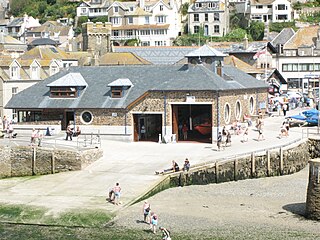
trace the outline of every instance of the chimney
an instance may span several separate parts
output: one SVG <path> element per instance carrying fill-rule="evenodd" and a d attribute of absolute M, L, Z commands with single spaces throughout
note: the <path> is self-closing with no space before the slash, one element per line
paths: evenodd
<path fill-rule="evenodd" d="M 247 34 L 245 34 L 244 43 L 243 48 L 244 46 L 244 50 L 247 50 L 249 46 Z"/>
<path fill-rule="evenodd" d="M 223 62 L 220 60 L 219 59 L 216 63 L 216 73 L 221 77 L 223 77 Z"/>
<path fill-rule="evenodd" d="M 139 0 L 139 7 L 143 9 L 144 9 L 145 5 L 145 0 Z"/>

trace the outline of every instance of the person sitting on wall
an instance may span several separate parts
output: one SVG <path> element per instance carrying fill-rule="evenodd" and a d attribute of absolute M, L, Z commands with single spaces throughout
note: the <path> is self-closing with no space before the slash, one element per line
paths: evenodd
<path fill-rule="evenodd" d="M 173 160 L 172 161 L 172 167 L 168 169 L 164 169 L 163 171 L 157 171 L 154 173 L 158 174 L 162 174 L 173 171 L 174 172 L 178 172 L 180 169 L 178 164 Z"/>
<path fill-rule="evenodd" d="M 77 137 L 81 134 L 81 131 L 79 126 L 77 126 L 76 129 L 75 133 L 74 131 L 74 136 Z"/>

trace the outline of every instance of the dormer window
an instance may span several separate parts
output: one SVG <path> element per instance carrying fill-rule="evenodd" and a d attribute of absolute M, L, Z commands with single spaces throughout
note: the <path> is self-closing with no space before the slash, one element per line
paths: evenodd
<path fill-rule="evenodd" d="M 117 6 L 114 7 L 114 12 L 119 12 L 119 7 Z"/>
<path fill-rule="evenodd" d="M 82 91 L 87 87 L 87 84 L 84 79 L 80 73 L 70 73 L 66 75 L 47 85 L 47 87 L 50 87 L 50 97 L 53 98 L 76 98 L 80 96 Z"/>
<path fill-rule="evenodd" d="M 39 79 L 39 67 L 37 66 L 31 66 L 31 79 Z"/>
<path fill-rule="evenodd" d="M 163 5 L 160 5 L 160 11 L 163 11 Z"/>
<path fill-rule="evenodd" d="M 122 87 L 111 87 L 111 97 L 114 98 L 121 98 L 122 96 L 122 89 L 123 91 Z"/>
<path fill-rule="evenodd" d="M 11 74 L 10 72 L 11 79 L 18 79 L 19 77 L 19 67 L 17 66 L 12 66 L 11 69 Z"/>
<path fill-rule="evenodd" d="M 127 78 L 123 79 L 121 78 L 114 81 L 107 85 L 111 88 L 111 98 L 122 98 L 124 95 L 125 97 L 125 92 L 129 90 L 129 88 L 133 86 L 132 82 L 128 79 Z"/>
<path fill-rule="evenodd" d="M 20 65 L 15 59 L 10 66 L 10 79 L 20 79 Z"/>

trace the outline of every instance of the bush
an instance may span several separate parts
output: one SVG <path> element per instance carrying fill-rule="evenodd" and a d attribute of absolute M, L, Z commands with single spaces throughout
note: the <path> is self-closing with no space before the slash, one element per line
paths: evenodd
<path fill-rule="evenodd" d="M 92 19 L 92 22 L 97 23 L 95 22 L 100 22 L 105 23 L 103 22 L 108 22 L 108 17 L 106 16 L 98 16 L 100 17 L 96 17 Z"/>
<path fill-rule="evenodd" d="M 264 36 L 264 32 L 265 26 L 263 22 L 252 21 L 248 29 L 248 31 L 254 41 L 258 41 L 262 40 Z"/>
<path fill-rule="evenodd" d="M 295 27 L 295 23 L 294 21 L 292 22 L 281 22 L 271 23 L 269 26 L 269 31 L 272 32 L 280 32 L 283 30 L 281 29 L 288 28 L 294 28 L 292 29 L 297 30 L 296 25 Z"/>

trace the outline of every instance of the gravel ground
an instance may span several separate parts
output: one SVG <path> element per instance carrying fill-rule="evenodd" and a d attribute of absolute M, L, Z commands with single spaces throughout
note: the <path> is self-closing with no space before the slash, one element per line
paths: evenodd
<path fill-rule="evenodd" d="M 286 239 L 313 239 L 320 238 L 320 222 L 305 219 L 303 215 L 305 210 L 306 192 L 308 181 L 308 168 L 307 168 L 295 174 L 286 176 L 246 180 L 217 184 L 184 187 L 168 189 L 148 199 L 151 205 L 151 210 L 157 213 L 159 217 L 159 226 L 164 226 L 169 228 L 172 232 L 196 234 L 207 236 L 213 233 L 223 238 L 224 234 L 230 235 L 238 235 L 237 239 L 273 239 L 272 234 L 275 234 L 274 239 L 280 236 Z M 116 226 L 139 230 L 144 230 L 148 229 L 148 225 L 140 221 L 143 219 L 142 210 L 142 203 L 138 203 L 120 212 L 115 220 Z"/>

